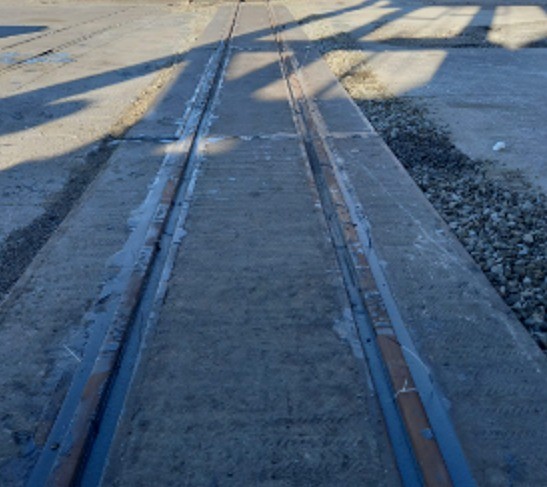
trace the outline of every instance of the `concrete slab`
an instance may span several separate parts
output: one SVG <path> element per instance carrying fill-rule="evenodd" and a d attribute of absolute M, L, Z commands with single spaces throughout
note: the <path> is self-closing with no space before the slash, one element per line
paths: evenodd
<path fill-rule="evenodd" d="M 482 274 L 395 159 L 389 156 L 383 142 L 364 139 L 348 144 L 337 140 L 334 145 L 345 165 L 371 228 L 372 240 L 405 322 L 420 351 L 422 360 L 446 396 L 454 421 L 478 484 L 492 485 L 508 481 L 513 467 L 519 470 L 518 483 L 525 485 L 540 483 L 547 474 L 542 459 L 547 448 L 539 428 L 545 391 L 544 385 L 547 367 L 545 358 L 490 285 Z M 407 205 L 403 195 L 415 201 L 414 205 Z M 385 155 L 381 156 L 373 147 L 378 145 Z M 356 146 L 361 149 L 358 157 L 352 151 Z M 531 414 L 520 414 L 521 408 Z M 508 457 L 515 466 L 509 467 Z"/>
<path fill-rule="evenodd" d="M 168 484 L 174 476 L 193 486 L 217 481 L 230 485 L 265 483 L 276 481 L 320 485 L 341 481 L 349 484 L 374 478 L 385 485 L 393 485 L 395 471 L 385 463 L 381 432 L 367 425 L 375 408 L 367 402 L 351 352 L 339 342 L 331 327 L 343 316 L 343 302 L 332 286 L 337 278 L 324 270 L 336 267 L 308 189 L 305 171 L 296 158 L 285 162 L 274 157 L 281 147 L 299 157 L 297 142 L 272 144 L 271 161 L 254 158 L 262 140 L 245 141 L 224 154 L 205 156 L 184 244 L 171 282 L 165 310 L 144 355 L 104 482 L 126 485 L 153 480 Z M 260 181 L 280 172 L 300 189 L 288 198 L 285 192 L 264 189 Z M 209 178 L 209 168 L 230 166 L 234 180 Z M 246 175 L 250 170 L 259 176 L 252 185 Z M 164 396 L 166 380 L 169 384 L 169 400 Z M 241 165 L 234 168 L 229 161 L 233 158 Z M 178 434 L 171 434 L 176 423 Z"/>
<path fill-rule="evenodd" d="M 352 323 L 344 320 L 348 310 L 334 256 L 302 156 L 302 152 L 287 105 L 287 98 L 275 52 L 254 51 L 252 39 L 235 44 L 221 94 L 215 106 L 209 138 L 202 144 L 200 168 L 185 228 L 186 232 L 160 320 L 149 337 L 126 405 L 103 483 L 125 485 L 180 482 L 190 485 L 268 485 L 276 483 L 295 485 L 371 484 L 396 486 L 398 479 L 378 416 L 378 409 L 359 372 L 365 363 L 337 335 L 352 334 Z M 259 14 L 266 19 L 266 10 L 244 4 L 239 26 L 246 33 Z M 269 96 L 255 96 L 266 85 Z"/>
<path fill-rule="evenodd" d="M 168 483 L 245 485 L 279 483 L 303 485 L 396 485 L 399 481 L 360 350 L 328 234 L 302 156 L 268 31 L 265 8 L 243 4 L 243 14 L 209 135 L 199 150 L 203 159 L 185 228 L 186 232 L 159 323 L 150 336 L 125 410 L 104 484 L 130 485 Z M 354 197 L 364 211 L 377 255 L 404 322 L 420 353 L 416 366 L 425 367 L 442 393 L 479 485 L 539 485 L 546 478 L 544 434 L 547 366 L 545 359 L 405 172 L 337 84 L 316 54 L 309 58 L 309 42 L 298 28 L 289 37 L 320 115 L 327 117 L 327 139 Z M 124 243 L 163 156 L 170 146 L 161 139 L 173 136 L 179 128 L 175 107 L 186 107 L 199 62 L 206 60 L 220 21 L 193 53 L 152 114 L 130 134 L 142 140 L 123 141 L 93 186 L 0 307 L 0 386 L 3 440 L 0 444 L 0 479 L 11 486 L 23 482 L 44 441 L 86 344 L 85 312 L 103 282 L 122 265 L 113 256 Z M 345 21 L 367 4 L 351 4 L 343 13 Z M 77 266 L 66 259 L 76 248 L 80 255 Z M 24 72 L 30 85 L 40 70 Z M 425 17 L 429 23 L 438 12 L 427 10 Z M 439 34 L 432 25 L 431 38 Z"/>
<path fill-rule="evenodd" d="M 380 262 L 387 282 L 401 313 L 402 321 L 409 332 L 420 356 L 417 366 L 426 369 L 443 394 L 474 475 L 479 485 L 497 485 L 511 482 L 522 485 L 539 484 L 547 475 L 542 459 L 547 451 L 547 444 L 541 433 L 542 409 L 540 405 L 545 401 L 545 380 L 547 369 L 545 357 L 510 311 L 382 140 L 376 135 L 366 134 L 359 137 L 329 139 L 329 144 L 338 162 L 347 191 L 356 198 L 356 204 L 362 213 L 362 224 L 369 232 L 372 248 Z M 320 100 L 324 93 L 312 93 Z M 303 63 L 303 53 L 295 51 Z M 310 87 L 322 84 L 316 80 Z"/>
<path fill-rule="evenodd" d="M 84 321 L 84 314 L 100 290 L 101 283 L 109 275 L 108 262 L 115 268 L 114 255 L 122 246 L 129 233 L 128 222 L 132 213 L 142 201 L 162 159 L 162 154 L 153 154 L 158 147 L 154 144 L 134 146 L 130 144 L 118 151 L 107 169 L 94 184 L 95 188 L 72 213 L 44 248 L 0 307 L 2 373 L 1 378 L 3 440 L 0 452 L 0 479 L 7 484 L 16 485 L 24 480 L 45 438 L 36 432 L 49 429 L 62 398 L 84 352 L 84 346 L 89 337 Z M 22 430 L 26 434 L 24 441 L 17 440 Z"/>
<path fill-rule="evenodd" d="M 167 151 L 172 147 L 153 136 L 158 130 L 148 121 L 147 125 L 152 135 L 147 141 L 118 140 L 102 146 L 109 156 L 102 170 L 83 198 L 36 257 L 0 306 L 1 355 L 2 359 L 0 385 L 2 438 L 0 452 L 0 484 L 5 485 L 23 485 L 46 439 L 74 373 L 83 357 L 86 343 L 93 340 L 94 330 L 89 329 L 85 316 L 105 281 L 115 276 L 121 263 L 116 256 L 139 220 L 147 216 L 142 206 Z M 19 179 L 43 193 L 45 182 L 57 183 L 58 166 L 65 170 L 62 159 L 52 156 L 42 167 L 32 166 L 38 173 L 32 178 L 19 164 L 14 167 L 21 172 Z M 195 87 L 185 84 L 182 67 L 170 84 L 160 84 L 176 91 L 181 117 Z M 186 17 L 180 13 L 171 20 L 170 29 L 185 33 L 190 32 L 189 28 L 176 24 Z M 10 194 L 17 201 L 12 217 L 20 224 L 23 205 L 18 194 Z M 172 122 L 164 133 L 173 139 L 180 126 Z M 73 161 L 81 163 L 82 159 L 71 153 Z M 202 69 L 208 58 L 208 54 L 202 57 Z M 125 95 L 125 100 L 134 95 L 134 91 Z M 56 137 L 43 139 L 51 143 Z M 51 150 L 47 143 L 42 150 Z M 155 123 L 161 124 L 161 116 Z M 28 246 L 28 240 L 21 239 Z M 112 105 L 118 106 L 119 100 Z"/>
<path fill-rule="evenodd" d="M 364 97 L 393 96 L 410 97 L 429 109 L 435 120 L 442 126 L 447 126 L 457 147 L 474 159 L 487 159 L 495 162 L 494 170 L 504 173 L 515 169 L 532 185 L 547 193 L 547 160 L 545 156 L 545 142 L 547 135 L 544 121 L 547 117 L 545 95 L 547 19 L 544 2 L 497 2 L 463 3 L 455 0 L 430 3 L 405 0 L 373 3 L 352 1 L 339 2 L 334 6 L 329 2 L 315 2 L 313 11 L 303 2 L 291 2 L 290 9 L 313 37 L 344 34 L 358 41 L 351 50 L 359 49 L 360 58 L 354 68 L 365 66 L 380 91 L 364 93 Z M 507 147 L 500 151 L 491 150 L 500 140 Z"/>
<path fill-rule="evenodd" d="M 2 92 L 0 130 L 0 207 L 9 208 L 9 218 L 3 218 L 0 245 L 4 257 L 9 246 L 10 259 L 1 262 L 2 273 L 20 273 L 29 262 L 26 250 L 14 254 L 14 232 L 26 235 L 27 246 L 37 250 L 57 223 L 41 225 L 40 218 L 49 220 L 50 202 L 60 200 L 50 222 L 58 222 L 61 213 L 68 211 L 72 195 L 77 195 L 80 190 L 77 182 L 89 177 L 100 165 L 97 161 L 97 151 L 102 152 L 100 141 L 109 134 L 119 134 L 139 119 L 169 75 L 168 67 L 176 62 L 206 22 L 211 12 L 205 9 L 199 13 L 159 6 L 103 5 L 45 5 L 30 3 L 23 9 L 17 4 L 4 2 L 0 8 L 0 24 L 7 28 L 15 22 L 28 30 L 11 31 L 0 39 L 0 86 Z M 0 295 L 7 291 L 6 285 L 1 284 Z"/>

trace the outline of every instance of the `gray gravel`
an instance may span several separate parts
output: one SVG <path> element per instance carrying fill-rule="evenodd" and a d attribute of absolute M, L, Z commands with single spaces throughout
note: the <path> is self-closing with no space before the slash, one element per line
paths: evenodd
<path fill-rule="evenodd" d="M 547 350 L 547 201 L 542 193 L 526 184 L 517 172 L 492 175 L 490 161 L 473 160 L 456 148 L 447 129 L 434 123 L 427 110 L 415 99 L 391 96 L 383 91 L 374 76 L 364 64 L 349 72 L 338 72 L 342 82 L 367 117 L 465 247 L 482 269 L 491 282 L 543 350 Z M 353 40 L 344 34 L 322 39 L 320 46 L 333 70 L 337 72 L 337 58 L 341 50 L 354 48 Z M 361 84 L 366 84 L 369 90 L 363 90 Z"/>

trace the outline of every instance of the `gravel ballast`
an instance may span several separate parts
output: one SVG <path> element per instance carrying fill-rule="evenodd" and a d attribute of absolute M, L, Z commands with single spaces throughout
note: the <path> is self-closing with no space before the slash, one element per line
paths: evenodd
<path fill-rule="evenodd" d="M 434 121 L 427 108 L 415 98 L 395 97 L 382 86 L 367 65 L 352 38 L 345 34 L 318 36 L 320 48 L 326 60 L 345 88 L 392 150 L 486 275 L 490 281 L 543 350 L 547 350 L 547 202 L 543 193 L 527 184 L 519 173 L 493 171 L 492 163 L 486 160 L 474 160 L 458 149 L 452 141 L 448 129 Z"/>

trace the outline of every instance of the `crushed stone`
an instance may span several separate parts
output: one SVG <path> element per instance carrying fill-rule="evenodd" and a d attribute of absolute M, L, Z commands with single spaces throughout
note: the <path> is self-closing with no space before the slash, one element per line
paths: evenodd
<path fill-rule="evenodd" d="M 419 100 L 393 96 L 381 84 L 367 65 L 354 40 L 348 34 L 319 36 L 319 47 L 326 61 L 351 96 L 467 250 L 505 301 L 543 350 L 547 350 L 547 213 L 547 199 L 539 190 L 532 187 L 517 172 L 493 173 L 491 161 L 472 159 L 458 149 L 452 141 L 448 129 L 436 123 Z"/>

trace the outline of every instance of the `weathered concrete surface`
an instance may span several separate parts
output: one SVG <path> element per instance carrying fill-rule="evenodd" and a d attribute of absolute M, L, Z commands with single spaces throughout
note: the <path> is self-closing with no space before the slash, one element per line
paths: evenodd
<path fill-rule="evenodd" d="M 321 399 L 322 387 L 307 388 L 314 376 L 327 385 L 334 344 L 324 328 L 299 328 L 307 322 L 323 323 L 342 311 L 341 302 L 327 290 L 327 282 L 317 266 L 333 271 L 332 256 L 318 244 L 322 240 L 313 228 L 313 198 L 306 194 L 302 170 L 293 165 L 299 156 L 286 128 L 282 129 L 283 143 L 271 136 L 287 124 L 286 106 L 273 75 L 268 39 L 258 26 L 260 52 L 249 51 L 240 41 L 229 68 L 208 143 L 204 146 L 202 168 L 185 228 L 188 232 L 174 272 L 164 314 L 149 340 L 130 395 L 104 484 L 132 485 L 154 472 L 165 482 L 177 475 L 190 485 L 208 483 L 267 483 L 281 474 L 266 462 L 281 444 L 270 421 L 294 413 L 276 393 L 286 387 L 288 397 L 312 397 L 326 426 L 335 418 Z M 547 447 L 543 432 L 547 366 L 546 360 L 390 152 L 360 116 L 336 110 L 335 101 L 356 111 L 300 31 L 292 27 L 287 33 L 301 63 L 309 92 L 321 113 L 330 113 L 325 126 L 333 132 L 330 144 L 348 180 L 349 189 L 363 208 L 375 248 L 405 324 L 420 354 L 414 365 L 426 368 L 445 400 L 473 472 L 480 485 L 535 485 L 547 478 L 543 460 Z M 280 481 L 290 484 L 352 482 L 331 464 L 329 477 L 308 457 L 301 458 L 289 440 L 282 445 L 300 462 L 297 470 L 286 456 L 275 461 L 288 475 Z M 339 384 L 351 384 L 350 364 L 345 362 L 346 371 L 332 375 Z M 348 472 L 369 479 L 372 471 Z M 320 312 L 321 319 L 315 318 L 308 306 Z M 273 397 L 271 407 L 263 403 L 264 397 Z M 304 331 L 308 349 L 294 345 L 304 341 Z M 168 399 L 162 394 L 166 386 L 172 391 Z M 309 448 L 324 448 L 320 443 L 308 443 Z M 351 429 L 348 415 L 342 424 Z M 299 374 L 290 366 L 297 361 Z M 262 104 L 268 115 L 260 117 Z M 279 343 L 287 355 L 279 355 Z M 347 120 L 354 120 L 348 133 Z M 307 437 L 311 430 L 298 430 Z"/>
<path fill-rule="evenodd" d="M 547 160 L 545 153 L 547 106 L 545 79 L 547 68 L 547 19 L 544 0 L 530 2 L 510 1 L 480 2 L 440 1 L 434 3 L 409 0 L 378 2 L 350 1 L 339 2 L 314 2 L 312 8 L 308 2 L 290 2 L 290 9 L 314 37 L 346 33 L 358 42 L 354 48 L 359 49 L 359 63 L 367 69 L 386 94 L 412 98 L 426 106 L 440 124 L 447 126 L 457 146 L 470 157 L 493 160 L 500 171 L 519 170 L 527 181 L 547 192 Z M 506 148 L 500 151 L 492 150 L 496 142 L 505 142 Z"/>
<path fill-rule="evenodd" d="M 378 257 L 404 323 L 421 357 L 410 363 L 427 370 L 443 395 L 474 476 L 480 485 L 541 485 L 547 478 L 547 471 L 544 459 L 547 452 L 547 442 L 541 425 L 546 421 L 545 402 L 547 398 L 547 360 L 515 318 L 397 160 L 378 136 L 367 132 L 365 123 L 361 135 L 357 129 L 351 138 L 332 137 L 331 146 L 342 172 L 347 178 L 347 189 L 356 199 L 364 216 L 362 223 L 370 232 L 372 247 Z M 298 36 L 293 32 L 293 46 L 303 67 L 303 74 L 310 96 L 316 96 L 318 106 L 336 81 L 324 64 L 314 63 L 305 42 L 298 42 Z"/>
<path fill-rule="evenodd" d="M 309 180 L 287 101 L 286 87 L 281 79 L 277 52 L 271 46 L 266 9 L 244 4 L 230 61 L 208 139 L 204 142 L 202 164 L 185 227 L 186 235 L 173 274 L 161 320 L 151 334 L 131 392 L 103 485 L 310 485 L 397 485 L 398 480 L 373 397 L 358 369 L 364 367 L 362 355 L 353 356 L 351 346 L 340 338 L 353 334 L 334 254 Z"/>
<path fill-rule="evenodd" d="M 102 284 L 118 272 L 121 263 L 116 255 L 147 212 L 141 207 L 169 145 L 164 138 L 172 138 L 179 128 L 179 122 L 209 54 L 189 52 L 179 64 L 167 71 L 163 69 L 172 54 L 191 47 L 192 41 L 206 25 L 211 11 L 196 13 L 147 8 L 133 10 L 125 28 L 120 25 L 114 37 L 80 39 L 76 45 L 87 52 L 67 65 L 48 64 L 29 66 L 0 74 L 3 93 L 12 93 L 2 99 L 3 113 L 0 123 L 3 144 L 0 148 L 4 169 L 0 173 L 3 206 L 0 220 L 6 229 L 31 222 L 34 214 L 39 214 L 58 189 L 67 184 L 67 175 L 102 157 L 102 170 L 83 197 L 43 248 L 0 306 L 0 485 L 22 485 L 44 442 L 73 374 L 84 354 L 86 344 L 95 331 L 87 328 L 85 313 L 97 296 Z M 73 23 L 89 22 L 97 29 L 105 27 L 99 17 L 111 17 L 122 8 L 110 6 L 101 8 L 87 7 L 70 8 L 31 6 L 26 9 L 2 6 L 14 16 L 1 18 L 24 24 L 57 22 L 67 30 L 58 34 L 79 39 L 79 27 L 72 29 Z M 116 140 L 100 144 L 95 140 L 111 130 L 116 134 L 136 123 L 133 131 L 149 134 L 149 139 L 124 141 Z M 48 37 L 20 45 L 20 52 L 54 45 L 55 32 L 20 28 L 31 37 L 48 33 Z M 78 104 L 65 113 L 56 111 L 66 95 L 91 101 L 86 110 Z M 153 111 L 142 123 L 137 123 L 153 98 L 161 115 Z M 139 36 L 149 44 L 135 50 L 134 44 Z M 108 42 L 112 49 L 118 48 L 116 57 L 111 56 L 102 42 Z M 10 84 L 24 79 L 30 83 L 27 88 Z M 31 245 L 32 236 L 22 239 L 21 246 Z M 62 193 L 71 205 L 70 193 Z M 151 42 L 163 36 L 166 42 Z M 0 41 L 7 43 L 11 37 L 6 36 Z M 140 101 L 131 107 L 131 102 L 140 97 Z M 19 112 L 23 118 L 12 117 Z"/>
<path fill-rule="evenodd" d="M 463 446 L 479 485 L 540 485 L 547 477 L 544 459 L 547 452 L 547 442 L 540 426 L 545 420 L 547 361 L 540 350 L 532 340 L 440 218 L 436 217 L 422 194 L 394 159 L 390 160 L 382 141 L 373 139 L 349 144 L 341 142 L 336 143 L 337 152 L 347 163 L 347 169 L 372 230 L 373 242 L 384 265 L 390 286 L 396 297 L 404 320 L 413 337 L 424 362 L 444 394 Z"/>
<path fill-rule="evenodd" d="M 110 5 L 52 5 L 3 3 L 0 9 L 0 113 L 0 253 L 0 297 L 5 293 L 68 210 L 85 186 L 81 181 L 92 177 L 107 156 L 99 141 L 107 135 L 118 135 L 140 118 L 170 74 L 168 69 L 195 38 L 196 32 L 211 13 L 207 10 L 191 13 L 159 6 Z"/>
<path fill-rule="evenodd" d="M 341 339 L 351 340 L 353 326 L 330 245 L 302 160 L 287 104 L 264 14 L 248 6 L 240 29 L 213 126 L 203 149 L 204 161 L 186 228 L 188 233 L 175 270 L 164 313 L 148 344 L 116 443 L 105 484 L 129 485 L 167 483 L 197 485 L 217 484 L 354 485 L 397 485 L 397 477 L 375 403 L 366 384 L 362 357 Z M 354 133 L 334 133 L 333 146 L 372 225 L 373 243 L 385 266 L 385 274 L 425 364 L 443 392 L 477 480 L 484 485 L 543 485 L 545 477 L 545 361 L 397 162 L 358 114 L 347 114 L 353 105 L 315 56 L 306 57 L 308 42 L 297 29 L 287 32 L 293 38 L 321 112 L 335 117 L 325 125 L 333 131 L 352 129 Z M 105 278 L 116 272 L 116 259 L 109 260 L 128 236 L 127 220 L 142 202 L 166 149 L 160 139 L 171 136 L 178 129 L 175 105 L 185 103 L 192 83 L 181 73 L 150 118 L 128 132 L 133 137 L 153 135 L 149 140 L 124 142 L 88 193 L 40 254 L 0 309 L 0 389 L 2 409 L 1 482 L 11 486 L 21 482 L 48 430 L 67 383 L 84 350 L 87 331 L 81 317 Z M 4 41 L 15 33 L 31 36 L 42 31 L 4 28 Z"/>

